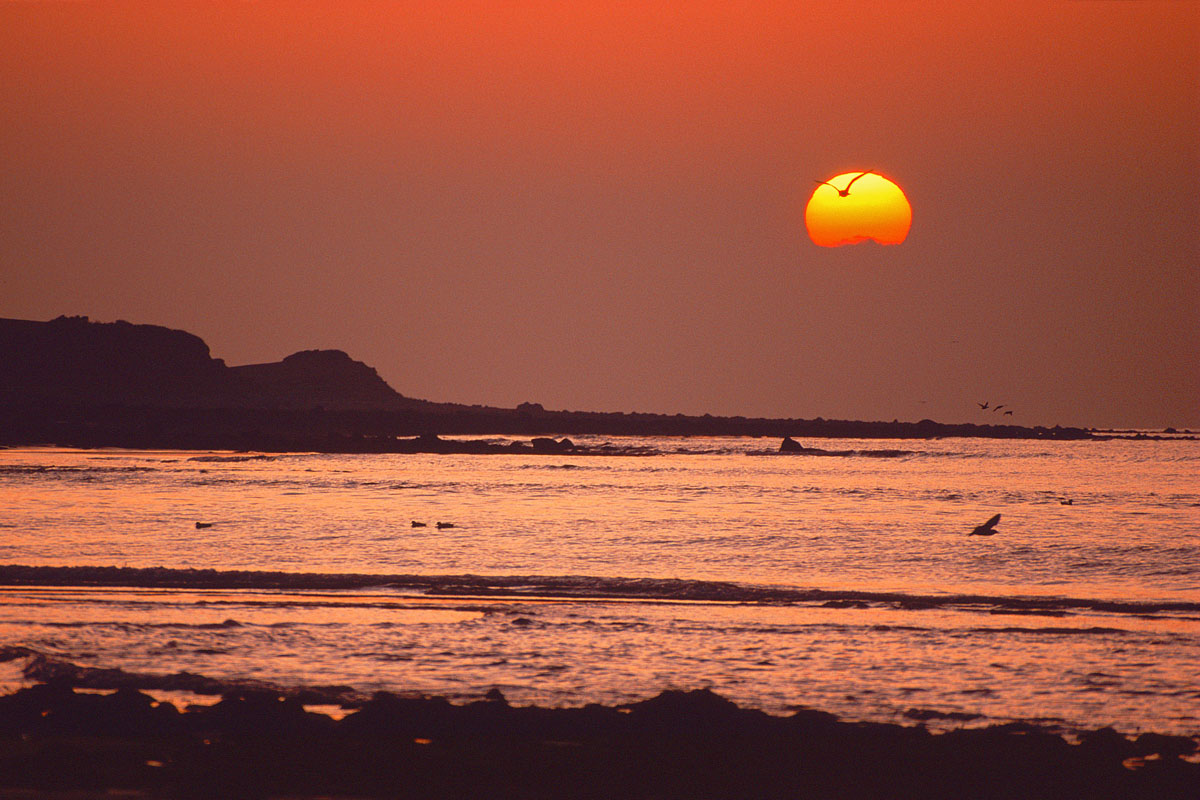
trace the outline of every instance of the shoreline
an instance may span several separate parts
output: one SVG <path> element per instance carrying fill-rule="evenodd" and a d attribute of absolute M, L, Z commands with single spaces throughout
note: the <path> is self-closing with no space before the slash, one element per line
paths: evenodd
<path fill-rule="evenodd" d="M 1146 733 L 1132 739 L 1108 728 L 1082 733 L 1077 744 L 1037 726 L 1018 723 L 932 734 L 921 725 L 843 722 L 831 714 L 802 707 L 786 717 L 740 707 L 709 690 L 667 690 L 647 700 L 619 706 L 590 705 L 579 708 L 515 707 L 496 689 L 480 700 L 455 705 L 444 698 L 377 693 L 340 719 L 305 709 L 303 698 L 260 687 L 227 691 L 215 705 L 178 709 L 130 687 L 106 694 L 76 691 L 63 677 L 0 697 L 0 792 L 123 792 L 135 797 L 514 797 L 733 798 L 760 797 L 915 798 L 1006 797 L 1043 798 L 1192 798 L 1200 778 L 1195 739 Z"/>
<path fill-rule="evenodd" d="M 220 677 L 184 670 L 169 673 L 132 671 L 119 667 L 89 666 L 21 645 L 0 645 L 0 667 L 6 675 L 0 697 L 45 684 L 95 694 L 142 691 L 183 711 L 192 704 L 206 708 L 227 695 L 268 694 L 281 700 L 293 701 L 338 719 L 369 704 L 377 694 L 393 695 L 414 701 L 435 698 L 459 705 L 485 699 L 500 688 L 495 683 L 490 690 L 428 691 L 387 688 L 364 690 L 345 684 L 289 684 L 262 678 L 229 676 Z M 824 713 L 848 724 L 928 727 L 931 733 L 942 734 L 959 730 L 1021 727 L 1061 736 L 1074 745 L 1098 730 L 1086 724 L 1073 724 L 1059 717 L 989 717 L 983 714 L 911 705 L 901 710 L 898 706 L 891 718 Z M 564 711 L 597 705 L 622 709 L 650 699 L 650 692 L 638 692 L 617 700 L 589 700 L 576 696 L 563 702 L 548 703 L 526 702 L 526 706 Z M 1141 735 L 1161 736 L 1196 744 L 1195 762 L 1200 764 L 1200 729 L 1166 732 L 1142 725 L 1124 729 L 1110 724 L 1104 727 L 1132 741 Z M 794 702 L 770 708 L 742 700 L 740 707 L 775 717 L 799 710 L 813 711 L 815 707 Z M 737 704 L 709 685 L 697 690 L 720 695 L 728 702 Z M 677 691 L 676 685 L 670 682 L 659 693 Z M 238 626 L 233 621 L 213 627 Z"/>
<path fill-rule="evenodd" d="M 941 423 L 927 418 L 917 422 L 693 416 L 645 413 L 556 411 L 476 407 L 327 409 L 320 407 L 288 408 L 189 407 L 156 405 L 67 403 L 51 398 L 0 395 L 0 447 L 54 446 L 90 449 L 109 447 L 160 450 L 221 450 L 271 452 L 378 453 L 497 453 L 637 455 L 640 449 L 581 448 L 558 437 L 585 436 L 640 437 L 732 437 L 778 439 L 876 439 L 915 440 L 945 438 L 971 438 L 1064 441 L 1104 441 L 1115 438 L 1156 439 L 1159 434 L 1110 434 L 1077 427 L 958 423 Z M 515 439 L 503 445 L 443 438 L 457 436 L 495 436 Z"/>
<path fill-rule="evenodd" d="M 982 439 L 1090 442 L 1197 441 L 1200 437 L 1189 433 L 1119 432 L 1084 429 L 1035 428 L 911 423 L 846 423 L 845 427 L 806 424 L 796 425 L 780 420 L 763 429 L 752 427 L 677 430 L 646 427 L 547 428 L 554 432 L 526 438 L 528 431 L 450 426 L 450 436 L 487 436 L 508 440 L 502 443 L 466 438 L 446 438 L 445 427 L 437 427 L 438 433 L 311 434 L 286 431 L 267 433 L 238 433 L 215 431 L 163 432 L 131 422 L 114 429 L 90 424 L 20 432 L 21 422 L 0 431 L 0 449 L 59 448 L 86 450 L 122 449 L 192 453 L 220 452 L 283 455 L 304 453 L 402 455 L 514 455 L 600 457 L 647 457 L 663 455 L 664 451 L 642 445 L 605 443 L 592 446 L 577 444 L 568 437 L 584 435 L 629 438 L 733 438 L 779 440 L 781 444 L 746 453 L 754 456 L 866 457 L 893 458 L 917 455 L 918 451 L 893 448 L 881 449 L 833 450 L 803 445 L 795 439 L 817 440 L 822 442 L 848 440 L 913 441 L 947 439 Z"/>

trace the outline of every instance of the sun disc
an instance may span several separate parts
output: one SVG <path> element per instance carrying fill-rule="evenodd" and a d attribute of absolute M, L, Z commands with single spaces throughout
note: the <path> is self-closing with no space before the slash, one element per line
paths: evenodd
<path fill-rule="evenodd" d="M 810 237 L 815 244 L 826 247 L 833 247 L 871 240 L 884 245 L 900 244 L 905 240 L 911 226 L 912 216 L 911 206 L 900 187 L 889 179 L 874 173 L 849 172 L 838 175 L 817 186 L 805 209 L 805 223 Z"/>

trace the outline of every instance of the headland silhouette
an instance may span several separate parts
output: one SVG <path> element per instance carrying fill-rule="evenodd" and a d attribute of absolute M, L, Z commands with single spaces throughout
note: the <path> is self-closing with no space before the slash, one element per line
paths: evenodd
<path fill-rule="evenodd" d="M 918 422 L 692 416 L 677 414 L 548 410 L 535 401 L 508 408 L 427 401 L 404 396 L 387 384 L 374 369 L 339 350 L 305 350 L 277 362 L 230 367 L 212 355 L 203 339 L 184 331 L 125 322 L 99 323 L 84 317 L 61 317 L 46 322 L 0 318 L 0 446 L 44 445 L 162 449 L 218 449 L 286 452 L 587 453 L 568 438 L 554 439 L 552 435 L 670 436 L 684 435 L 775 437 L 920 439 L 942 437 L 977 437 L 1037 439 L 1090 439 L 1097 435 L 1084 428 L 939 423 L 926 418 Z M 442 438 L 458 434 L 528 437 L 505 444 Z"/>

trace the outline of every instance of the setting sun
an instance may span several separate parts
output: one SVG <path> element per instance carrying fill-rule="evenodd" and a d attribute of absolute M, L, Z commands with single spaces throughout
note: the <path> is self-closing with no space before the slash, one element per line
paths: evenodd
<path fill-rule="evenodd" d="M 900 187 L 890 180 L 872 172 L 852 172 L 841 174 L 822 182 L 815 190 L 805 209 L 805 223 L 811 239 L 818 246 L 832 247 L 872 240 L 880 244 L 898 244 L 904 241 L 910 229 L 912 218 L 911 206 Z"/>

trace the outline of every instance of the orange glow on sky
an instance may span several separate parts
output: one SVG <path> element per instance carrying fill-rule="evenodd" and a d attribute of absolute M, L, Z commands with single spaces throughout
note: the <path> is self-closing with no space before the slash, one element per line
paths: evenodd
<path fill-rule="evenodd" d="M 164 325 L 197 333 L 229 364 L 268 363 L 305 348 L 342 348 L 409 397 L 511 407 L 530 400 L 550 408 L 760 416 L 973 421 L 977 392 L 1022 398 L 1023 423 L 1190 427 L 1198 421 L 1197 228 L 1200 194 L 1181 189 L 1200 167 L 1199 3 L 783 3 L 642 3 L 463 0 L 455 3 L 217 2 L 196 3 L 0 3 L 0 317 L 47 320 L 63 314 Z M 897 179 L 918 212 L 918 232 L 899 248 L 813 246 L 798 227 L 815 179 L 868 168 Z M 904 285 L 856 271 L 882 253 Z M 980 296 L 1007 310 L 986 327 L 972 316 Z M 841 258 L 846 270 L 796 269 L 807 258 Z M 827 201 L 862 199 L 822 188 L 804 219 Z M 1089 364 L 1065 378 L 1061 364 Z"/>
<path fill-rule="evenodd" d="M 812 241 L 820 246 L 833 247 L 871 240 L 887 245 L 903 243 L 908 234 L 912 220 L 912 208 L 900 187 L 888 179 L 873 173 L 862 175 L 857 171 L 834 176 L 816 188 L 805 210 L 805 223 Z M 854 181 L 846 195 L 842 196 L 839 190 L 845 190 Z"/>

